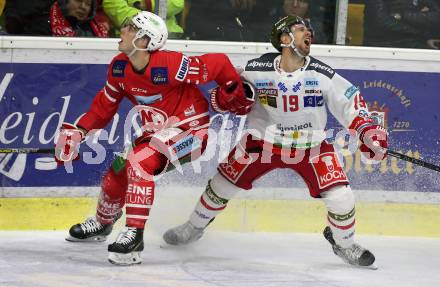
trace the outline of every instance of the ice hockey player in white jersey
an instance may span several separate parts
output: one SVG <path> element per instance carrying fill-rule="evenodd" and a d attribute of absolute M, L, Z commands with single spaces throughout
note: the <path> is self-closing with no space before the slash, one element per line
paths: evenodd
<path fill-rule="evenodd" d="M 298 173 L 305 181 L 312 197 L 322 199 L 328 211 L 327 216 L 328 225 L 324 230 L 324 236 L 331 243 L 334 253 L 349 264 L 365 267 L 374 267 L 375 258 L 372 253 L 354 242 L 355 226 L 355 200 L 347 178 L 338 159 L 333 146 L 325 140 L 325 131 L 327 119 L 327 108 L 344 127 L 355 131 L 360 141 L 360 150 L 368 157 L 375 160 L 385 159 L 388 145 L 387 132 L 371 116 L 358 88 L 339 75 L 329 66 L 309 55 L 313 36 L 309 23 L 296 16 L 287 16 L 274 24 L 271 35 L 271 43 L 281 53 L 269 53 L 248 62 L 242 75 L 244 79 L 252 83 L 256 89 L 257 100 L 248 116 L 249 131 L 233 149 L 226 160 L 218 166 L 218 172 L 210 181 L 190 217 L 189 221 L 166 232 L 163 237 L 166 242 L 173 245 L 186 244 L 199 239 L 207 226 L 226 206 L 228 201 L 241 189 L 250 190 L 254 181 L 270 171 L 281 168 L 289 168 Z"/>

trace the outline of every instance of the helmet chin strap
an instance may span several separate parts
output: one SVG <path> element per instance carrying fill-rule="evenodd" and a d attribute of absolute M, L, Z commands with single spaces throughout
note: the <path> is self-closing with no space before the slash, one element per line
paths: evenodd
<path fill-rule="evenodd" d="M 139 37 L 135 37 L 132 41 L 132 44 L 134 48 L 133 47 L 132 51 L 128 54 L 127 55 L 129 58 L 133 56 L 134 55 L 136 51 L 148 51 L 148 49 L 146 48 L 140 48 L 136 46 L 135 42 L 137 39 L 141 39 Z"/>
<path fill-rule="evenodd" d="M 288 32 L 290 33 L 288 34 L 291 38 L 291 40 L 289 44 L 281 44 L 281 47 L 288 47 L 292 48 L 292 49 L 298 56 L 302 58 L 306 57 L 306 55 L 302 54 L 298 49 L 295 44 L 295 41 L 294 36 L 292 32 Z"/>

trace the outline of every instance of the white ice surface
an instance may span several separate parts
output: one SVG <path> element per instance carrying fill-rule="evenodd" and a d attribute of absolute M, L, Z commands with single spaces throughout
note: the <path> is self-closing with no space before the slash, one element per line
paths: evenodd
<path fill-rule="evenodd" d="M 152 232 L 145 232 L 146 247 L 142 255 L 144 262 L 140 265 L 125 267 L 112 266 L 107 260 L 107 243 L 71 243 L 64 240 L 65 232 L 4 232 L 0 233 L 0 286 L 53 287 L 87 286 L 124 287 L 128 286 L 169 287 L 198 287 L 213 286 L 236 287 L 247 286 L 258 287 L 287 286 L 291 287 L 302 286 L 359 287 L 385 286 L 389 287 L 440 286 L 440 239 L 369 236 L 357 236 L 358 242 L 374 252 L 379 270 L 371 270 L 354 268 L 344 263 L 332 253 L 330 246 L 320 234 L 248 233 L 241 233 L 210 231 L 199 241 L 190 246 L 180 247 L 165 246 L 158 233 Z"/>

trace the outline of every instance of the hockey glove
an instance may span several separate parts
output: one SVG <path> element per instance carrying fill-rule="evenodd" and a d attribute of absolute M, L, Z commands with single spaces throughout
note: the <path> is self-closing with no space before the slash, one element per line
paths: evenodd
<path fill-rule="evenodd" d="M 367 158 L 380 161 L 386 158 L 387 154 L 388 142 L 388 134 L 385 128 L 379 125 L 373 125 L 364 128 L 361 133 L 359 137 L 362 143 L 360 146 L 361 151 Z"/>
<path fill-rule="evenodd" d="M 217 112 L 230 112 L 235 113 L 239 115 L 243 115 L 249 113 L 254 102 L 255 90 L 250 83 L 244 82 L 241 84 L 235 81 L 228 81 L 227 83 L 212 90 L 211 95 L 211 102 L 213 109 Z"/>
<path fill-rule="evenodd" d="M 373 119 L 371 118 L 356 117 L 350 127 L 351 128 L 356 130 L 359 136 L 359 140 L 362 142 L 359 148 L 366 158 L 379 161 L 385 159 L 387 155 L 388 141 L 388 134 L 385 128 L 375 123 Z"/>
<path fill-rule="evenodd" d="M 79 146 L 81 142 L 85 137 L 85 130 L 81 129 L 74 125 L 67 123 L 63 123 L 60 129 L 59 136 L 55 148 L 55 159 L 58 163 L 62 163 L 77 160 L 80 158 L 79 153 Z"/>

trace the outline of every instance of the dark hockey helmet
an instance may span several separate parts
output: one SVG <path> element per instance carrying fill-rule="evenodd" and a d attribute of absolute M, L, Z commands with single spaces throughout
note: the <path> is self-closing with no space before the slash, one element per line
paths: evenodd
<path fill-rule="evenodd" d="M 312 39 L 313 37 L 313 30 L 312 28 L 309 20 L 306 20 L 299 16 L 294 15 L 290 15 L 282 18 L 275 23 L 272 28 L 271 35 L 271 42 L 274 47 L 279 51 L 281 52 L 282 49 L 281 44 L 280 38 L 283 33 L 289 33 L 290 31 L 291 26 L 295 25 L 296 24 L 302 24 L 310 30 L 312 34 Z"/>

